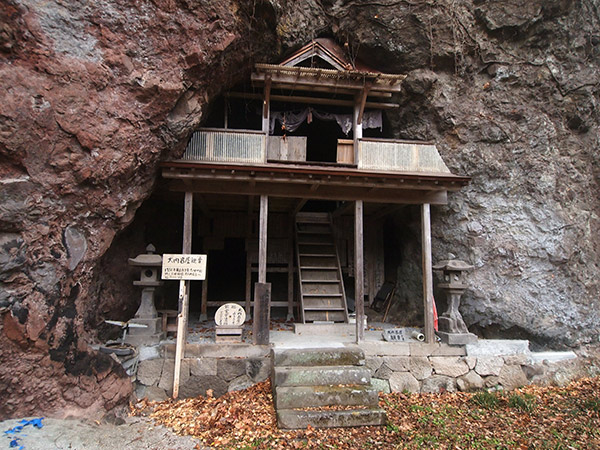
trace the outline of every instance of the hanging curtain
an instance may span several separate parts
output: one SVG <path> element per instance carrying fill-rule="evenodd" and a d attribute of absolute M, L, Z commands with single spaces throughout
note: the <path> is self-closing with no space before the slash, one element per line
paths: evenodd
<path fill-rule="evenodd" d="M 270 135 L 274 133 L 276 121 L 285 131 L 292 132 L 296 131 L 311 115 L 321 120 L 335 120 L 345 135 L 348 135 L 353 126 L 353 118 L 352 114 L 338 114 L 319 111 L 311 107 L 308 107 L 300 111 L 271 111 L 270 118 Z M 383 123 L 381 110 L 364 111 L 362 124 L 363 128 L 378 128 L 381 132 Z"/>

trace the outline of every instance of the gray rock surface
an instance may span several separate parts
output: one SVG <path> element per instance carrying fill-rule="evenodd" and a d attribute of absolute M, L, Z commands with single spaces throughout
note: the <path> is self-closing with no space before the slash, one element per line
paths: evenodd
<path fill-rule="evenodd" d="M 390 376 L 389 380 L 389 384 L 391 392 L 400 392 L 407 391 L 413 393 L 419 392 L 420 386 L 418 381 L 411 373 L 407 372 L 395 372 Z"/>

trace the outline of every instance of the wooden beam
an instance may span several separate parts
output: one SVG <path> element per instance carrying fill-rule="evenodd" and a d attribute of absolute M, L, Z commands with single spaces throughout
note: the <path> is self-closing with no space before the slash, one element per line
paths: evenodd
<path fill-rule="evenodd" d="M 196 192 L 217 194 L 266 195 L 281 197 L 304 198 L 322 200 L 339 200 L 354 201 L 358 199 L 374 203 L 419 204 L 425 203 L 443 205 L 447 204 L 447 191 L 432 191 L 405 189 L 388 189 L 370 193 L 356 186 L 329 186 L 321 185 L 320 189 L 314 192 L 305 184 L 294 185 L 285 182 L 279 183 L 258 183 L 252 188 L 247 182 L 239 181 L 232 181 L 226 182 L 205 180 L 195 186 L 191 191 Z M 171 191 L 185 191 L 186 187 L 176 183 L 171 186 Z"/>
<path fill-rule="evenodd" d="M 298 90 L 312 90 L 313 86 L 328 87 L 335 91 L 336 88 L 355 90 L 353 92 L 361 91 L 364 85 L 364 79 L 358 80 L 339 78 L 322 78 L 318 80 L 314 77 L 302 77 L 300 74 L 288 75 L 282 73 L 276 74 L 253 73 L 250 79 L 254 82 L 264 82 L 267 76 L 271 75 L 273 85 L 283 85 L 292 86 Z M 402 88 L 401 80 L 391 83 L 384 79 L 380 80 L 373 80 L 372 90 L 386 92 L 401 92 Z"/>
<path fill-rule="evenodd" d="M 340 216 L 344 214 L 349 211 L 354 205 L 355 204 L 351 201 L 345 201 L 332 212 L 332 217 L 335 218 Z"/>
<path fill-rule="evenodd" d="M 354 253 L 355 259 L 355 302 L 356 324 L 356 340 L 358 344 L 364 340 L 364 319 L 365 315 L 364 310 L 364 258 L 363 235 L 363 201 L 358 199 L 355 203 L 355 225 L 354 229 L 355 239 L 355 249 Z"/>
<path fill-rule="evenodd" d="M 307 198 L 303 198 L 298 201 L 290 214 L 293 220 L 296 216 L 304 206 L 309 199 Z"/>
<path fill-rule="evenodd" d="M 435 343 L 434 321 L 433 308 L 433 288 L 431 240 L 430 205 L 425 203 L 421 206 L 422 238 L 422 261 L 423 283 L 424 322 L 425 339 L 427 343 Z"/>
<path fill-rule="evenodd" d="M 320 105 L 331 105 L 349 107 L 353 107 L 355 101 L 343 99 L 333 99 L 320 97 L 316 97 L 287 95 L 274 95 L 269 96 L 271 101 L 293 103 L 311 104 Z M 367 101 L 365 101 L 363 108 L 376 109 L 391 109 L 400 108 L 398 103 Z M 247 93 L 235 93 L 235 92 L 228 95 L 233 98 L 255 99 L 259 100 L 264 98 L 261 94 Z"/>
<path fill-rule="evenodd" d="M 185 345 L 187 338 L 187 323 L 189 304 L 189 281 L 181 280 L 179 294 L 179 311 L 178 318 L 177 337 L 175 361 L 173 387 L 173 398 L 178 398 L 179 389 L 181 366 Z M 192 224 L 193 202 L 193 194 L 186 191 L 184 201 L 184 217 L 182 254 L 190 254 L 192 245 Z"/>
<path fill-rule="evenodd" d="M 360 96 L 360 102 L 358 116 L 357 120 L 357 124 L 361 125 L 367 98 L 369 92 L 371 88 L 372 84 L 371 82 L 367 82 L 364 86 L 362 92 Z"/>
<path fill-rule="evenodd" d="M 268 195 L 261 195 L 260 200 L 260 208 L 259 231 L 259 270 L 258 283 L 266 283 L 267 251 L 267 239 L 268 217 Z"/>

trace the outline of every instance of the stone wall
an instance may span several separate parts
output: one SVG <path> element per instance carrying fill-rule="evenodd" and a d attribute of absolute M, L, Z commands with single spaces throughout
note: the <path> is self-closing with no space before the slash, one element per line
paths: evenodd
<path fill-rule="evenodd" d="M 247 388 L 258 382 L 265 381 L 271 374 L 272 363 L 269 354 L 270 348 L 263 346 L 239 345 L 206 345 L 190 347 L 186 352 L 186 356 L 182 362 L 180 381 L 180 398 L 195 397 L 199 395 L 206 395 L 208 389 L 212 390 L 214 396 L 218 397 L 228 392 Z M 172 395 L 174 366 L 174 345 L 148 348 L 141 352 L 136 379 L 136 394 L 138 398 L 147 398 L 151 400 L 162 400 Z"/>
<path fill-rule="evenodd" d="M 578 357 L 572 352 L 555 352 L 533 353 L 529 351 L 529 342 L 525 340 L 481 340 L 477 343 L 464 346 L 452 346 L 441 344 L 366 342 L 360 346 L 365 353 L 365 364 L 371 373 L 373 386 L 382 392 L 434 393 L 491 389 L 511 390 L 529 384 L 564 384 L 579 376 L 600 374 L 600 367 L 595 359 L 587 360 Z M 272 363 L 269 346 L 235 345 L 210 345 L 188 345 L 181 370 L 180 399 L 204 395 L 210 390 L 216 398 L 230 391 L 245 389 L 270 377 L 272 370 Z M 172 394 L 174 363 L 174 344 L 142 349 L 136 377 L 136 397 L 162 401 Z"/>

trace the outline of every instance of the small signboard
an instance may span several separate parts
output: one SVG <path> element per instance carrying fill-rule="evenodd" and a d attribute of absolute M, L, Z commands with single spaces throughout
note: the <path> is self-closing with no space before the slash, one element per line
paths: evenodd
<path fill-rule="evenodd" d="M 395 328 L 393 329 L 385 329 L 383 335 L 384 339 L 389 342 L 399 342 L 407 340 L 405 338 L 404 329 L 400 328 Z"/>
<path fill-rule="evenodd" d="M 162 271 L 161 278 L 164 280 L 205 280 L 206 276 L 206 263 L 207 255 L 197 254 L 163 254 L 162 263 Z"/>
<path fill-rule="evenodd" d="M 246 317 L 245 310 L 239 305 L 235 303 L 228 303 L 223 305 L 216 311 L 215 316 L 215 322 L 217 326 L 241 326 L 244 324 Z"/>

